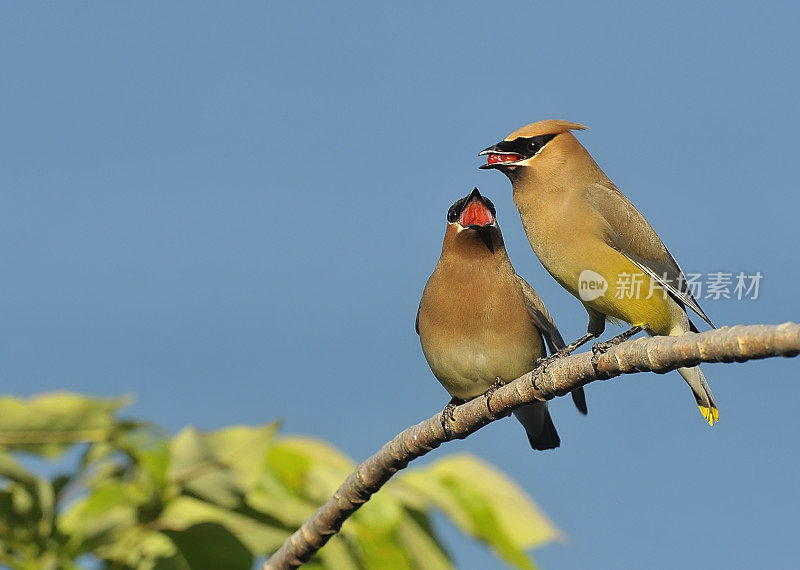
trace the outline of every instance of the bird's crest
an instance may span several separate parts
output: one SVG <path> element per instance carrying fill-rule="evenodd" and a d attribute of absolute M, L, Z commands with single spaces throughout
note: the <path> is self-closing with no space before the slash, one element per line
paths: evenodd
<path fill-rule="evenodd" d="M 563 133 L 572 130 L 585 130 L 589 128 L 585 126 L 577 123 L 553 119 L 531 123 L 517 130 L 508 135 L 505 140 L 510 141 L 522 137 L 526 138 L 543 135 Z"/>

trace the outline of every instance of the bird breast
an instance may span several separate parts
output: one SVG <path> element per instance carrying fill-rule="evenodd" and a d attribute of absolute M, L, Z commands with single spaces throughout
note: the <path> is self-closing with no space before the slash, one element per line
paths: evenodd
<path fill-rule="evenodd" d="M 481 394 L 499 378 L 507 383 L 533 369 L 537 359 L 546 354 L 541 335 L 528 315 L 521 289 L 511 271 L 508 279 L 489 273 L 486 278 L 473 274 L 460 276 L 450 271 L 446 276 L 435 271 L 427 285 L 420 308 L 420 337 L 424 354 L 435 376 L 451 395 L 465 400 Z"/>

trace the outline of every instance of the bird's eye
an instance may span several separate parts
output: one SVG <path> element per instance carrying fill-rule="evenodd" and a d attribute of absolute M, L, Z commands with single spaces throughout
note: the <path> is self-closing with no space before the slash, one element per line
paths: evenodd
<path fill-rule="evenodd" d="M 533 140 L 528 143 L 529 150 L 533 153 L 536 153 L 541 148 L 539 142 L 534 140 Z"/>
<path fill-rule="evenodd" d="M 447 218 L 448 223 L 452 223 L 457 220 L 466 200 L 467 199 L 463 198 L 458 200 L 453 204 L 451 206 L 448 211 Z"/>

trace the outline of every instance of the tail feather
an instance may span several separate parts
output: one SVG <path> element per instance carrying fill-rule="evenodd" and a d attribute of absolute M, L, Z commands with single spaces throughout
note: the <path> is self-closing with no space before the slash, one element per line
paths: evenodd
<path fill-rule="evenodd" d="M 585 393 L 584 389 L 582 386 L 571 391 L 571 395 L 574 403 L 576 407 L 581 414 L 586 415 L 588 411 Z"/>
<path fill-rule="evenodd" d="M 553 423 L 545 402 L 538 402 L 521 407 L 513 412 L 515 416 L 525 428 L 531 447 L 536 450 L 544 450 L 556 448 L 560 446 L 560 439 Z"/>
<path fill-rule="evenodd" d="M 678 371 L 685 380 L 692 390 L 694 396 L 701 413 L 706 421 L 712 426 L 719 420 L 719 413 L 709 386 L 703 373 L 698 366 L 689 368 L 688 367 L 678 368 Z"/>

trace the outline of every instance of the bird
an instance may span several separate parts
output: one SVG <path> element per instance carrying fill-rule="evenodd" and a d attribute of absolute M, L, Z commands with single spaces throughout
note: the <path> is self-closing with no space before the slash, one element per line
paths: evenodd
<path fill-rule="evenodd" d="M 416 318 L 416 330 L 419 335 L 423 353 L 434 375 L 453 398 L 442 413 L 443 426 L 456 404 L 483 395 L 489 398 L 495 389 L 536 368 L 537 362 L 546 356 L 545 343 L 553 354 L 563 348 L 565 343 L 546 307 L 532 287 L 516 273 L 507 254 L 493 203 L 476 188 L 449 207 L 441 255 L 424 288 Z M 553 449 L 560 445 L 560 439 L 550 416 L 546 402 L 533 402 L 512 412 L 525 428 L 531 447 L 537 450 Z M 583 388 L 573 391 L 573 399 L 580 412 L 587 413 Z"/>
<path fill-rule="evenodd" d="M 572 132 L 588 128 L 580 124 L 559 120 L 544 120 L 522 127 L 478 154 L 488 158 L 480 169 L 496 169 L 506 175 L 512 184 L 513 198 L 530 244 L 544 267 L 559 284 L 582 302 L 589 316 L 587 334 L 561 350 L 557 358 L 603 334 L 606 322 L 627 322 L 632 327 L 609 341 L 593 345 L 594 356 L 642 331 L 652 336 L 674 336 L 699 332 L 687 313 L 689 308 L 713 328 L 712 322 L 699 306 L 680 267 L 646 219 L 600 168 Z M 678 368 L 679 372 L 690 387 L 703 418 L 712 426 L 719 420 L 719 412 L 707 381 L 699 366 Z"/>

